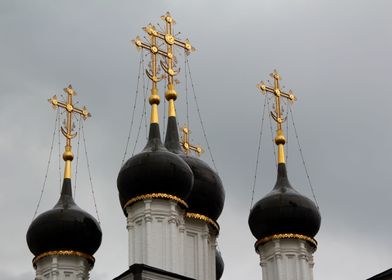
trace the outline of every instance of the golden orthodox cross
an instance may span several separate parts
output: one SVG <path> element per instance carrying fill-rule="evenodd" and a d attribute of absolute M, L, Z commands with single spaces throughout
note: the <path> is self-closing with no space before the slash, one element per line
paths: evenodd
<path fill-rule="evenodd" d="M 165 97 L 169 104 L 169 110 L 168 117 L 175 117 L 176 115 L 174 103 L 177 97 L 177 93 L 175 89 L 174 82 L 174 77 L 177 73 L 174 69 L 174 59 L 175 61 L 174 52 L 174 46 L 180 47 L 184 49 L 186 54 L 189 54 L 190 52 L 196 50 L 190 44 L 188 39 L 181 41 L 177 39 L 173 33 L 173 25 L 176 23 L 168 11 L 166 14 L 161 17 L 165 22 L 165 33 L 157 31 L 155 35 L 166 43 L 167 47 L 167 51 L 161 53 L 166 59 L 166 65 L 162 60 L 160 63 L 164 71 L 168 74 L 168 78 L 167 89 L 165 93 Z"/>
<path fill-rule="evenodd" d="M 282 118 L 281 107 L 281 97 L 285 98 L 292 102 L 294 102 L 296 99 L 291 90 L 287 93 L 283 92 L 280 88 L 279 84 L 280 76 L 275 69 L 270 75 L 274 78 L 274 88 L 268 87 L 262 82 L 256 86 L 261 89 L 263 94 L 267 92 L 271 93 L 275 95 L 275 113 L 271 111 L 271 115 L 277 123 L 277 134 L 275 138 L 275 143 L 278 147 L 278 163 L 285 163 L 284 149 L 284 145 L 286 141 L 282 128 L 282 124 L 285 120 Z"/>
<path fill-rule="evenodd" d="M 151 55 L 151 74 L 147 69 L 146 72 L 147 76 L 152 82 L 151 94 L 149 102 L 152 107 L 151 114 L 151 123 L 159 123 L 158 115 L 158 111 L 157 107 L 160 102 L 160 96 L 159 98 L 157 83 L 162 80 L 163 76 L 158 77 L 157 54 L 164 55 L 166 54 L 160 50 L 157 44 L 157 31 L 153 25 L 150 24 L 142 29 L 148 34 L 149 38 L 149 43 L 145 43 L 138 37 L 133 41 L 139 50 L 141 48 L 149 50 Z"/>
<path fill-rule="evenodd" d="M 176 23 L 168 11 L 166 14 L 160 17 L 165 21 L 165 33 L 157 31 L 156 36 L 162 40 L 164 40 L 167 46 L 167 50 L 164 56 L 167 58 L 167 62 L 166 66 L 161 60 L 161 65 L 164 70 L 168 75 L 168 85 L 173 83 L 173 77 L 177 74 L 174 68 L 174 56 L 173 51 L 174 51 L 173 47 L 176 46 L 183 48 L 187 54 L 188 54 L 196 49 L 191 46 L 188 39 L 181 41 L 174 36 L 173 31 L 173 25 Z"/>
<path fill-rule="evenodd" d="M 175 22 L 168 11 L 167 14 L 161 17 L 166 23 L 165 33 L 157 31 L 153 25 L 150 24 L 146 27 L 142 29 L 149 35 L 149 44 L 142 42 L 140 38 L 138 37 L 133 41 L 138 48 L 148 49 L 151 54 L 151 73 L 146 71 L 147 75 L 152 81 L 151 95 L 149 101 L 152 106 L 151 117 L 151 123 L 158 123 L 158 111 L 157 107 L 161 101 L 158 92 L 157 84 L 164 76 L 157 78 L 157 54 L 166 57 L 167 64 L 162 62 L 160 63 L 163 69 L 168 75 L 168 79 L 167 90 L 165 94 L 166 99 L 169 101 L 169 116 L 175 116 L 174 100 L 178 97 L 174 87 L 174 77 L 177 73 L 174 69 L 174 58 L 173 50 L 174 45 L 184 48 L 187 54 L 194 50 L 187 39 L 183 42 L 177 39 L 173 34 L 173 25 Z M 159 49 L 157 42 L 157 38 L 163 40 L 167 46 L 167 51 L 165 52 Z"/>
<path fill-rule="evenodd" d="M 278 124 L 278 130 L 281 130 L 282 128 L 281 124 L 285 121 L 282 117 L 281 110 L 281 97 L 285 98 L 293 102 L 297 100 L 290 89 L 288 93 L 283 92 L 280 88 L 279 81 L 281 78 L 279 74 L 278 74 L 276 70 L 275 70 L 270 74 L 274 79 L 274 88 L 273 88 L 266 86 L 264 82 L 262 82 L 256 86 L 261 89 L 263 94 L 267 92 L 269 92 L 275 95 L 275 113 L 271 112 L 271 115 L 273 118 Z"/>
<path fill-rule="evenodd" d="M 133 39 L 133 41 L 138 48 L 143 48 L 149 50 L 151 54 L 151 73 L 147 70 L 146 69 L 146 73 L 149 78 L 153 83 L 153 88 L 157 88 L 157 83 L 165 76 L 158 77 L 157 75 L 158 71 L 157 64 L 157 54 L 163 55 L 167 55 L 165 53 L 158 48 L 157 41 L 156 39 L 158 34 L 154 26 L 150 24 L 149 25 L 143 28 L 143 29 L 149 36 L 149 43 L 145 43 L 141 41 L 141 40 L 138 35 L 134 41 Z"/>
<path fill-rule="evenodd" d="M 168 11 L 164 16 L 160 17 L 165 21 L 165 29 L 164 33 L 156 30 L 156 28 L 151 24 L 143 29 L 149 34 L 151 45 L 142 42 L 138 36 L 135 41 L 134 41 L 137 47 L 141 48 L 150 49 L 151 55 L 152 73 L 146 73 L 153 82 L 153 88 L 156 87 L 157 82 L 162 78 L 158 79 L 156 76 L 157 63 L 156 58 L 158 54 L 166 58 L 166 64 L 162 61 L 159 63 L 168 76 L 167 90 L 165 96 L 169 103 L 169 116 L 175 116 L 174 100 L 178 97 L 174 87 L 174 77 L 177 73 L 174 69 L 174 45 L 183 48 L 187 54 L 195 50 L 190 44 L 188 39 L 181 41 L 174 36 L 173 31 L 173 26 L 175 22 Z M 163 40 L 167 46 L 166 52 L 159 49 L 157 45 L 157 38 Z M 155 90 L 156 94 L 158 91 L 156 88 Z"/>
<path fill-rule="evenodd" d="M 182 129 L 183 135 L 181 143 L 182 146 L 186 155 L 188 155 L 190 151 L 194 151 L 199 156 L 203 153 L 203 149 L 200 146 L 200 145 L 195 146 L 191 144 L 190 145 L 189 136 L 190 132 L 188 128 L 187 127 L 183 127 Z"/>
<path fill-rule="evenodd" d="M 53 106 L 55 110 L 59 107 L 65 109 L 67 113 L 66 125 L 65 129 L 61 126 L 61 133 L 66 137 L 66 142 L 65 151 L 63 155 L 63 158 L 66 163 L 64 178 L 71 178 L 71 167 L 70 163 L 73 159 L 73 155 L 72 151 L 71 140 L 76 137 L 77 133 L 72 134 L 72 129 L 73 125 L 72 118 L 74 113 L 81 115 L 85 119 L 92 116 L 91 115 L 85 106 L 81 109 L 74 107 L 73 98 L 76 94 L 76 93 L 70 84 L 67 88 L 64 88 L 65 93 L 67 93 L 67 102 L 65 103 L 58 100 L 56 95 L 49 99 L 48 100 Z"/>

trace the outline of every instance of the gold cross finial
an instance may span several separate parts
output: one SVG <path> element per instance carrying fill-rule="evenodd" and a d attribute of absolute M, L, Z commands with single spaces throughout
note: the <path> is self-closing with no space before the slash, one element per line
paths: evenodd
<path fill-rule="evenodd" d="M 156 38 L 157 36 L 157 31 L 153 25 L 150 24 L 143 28 L 143 29 L 147 34 L 149 38 L 149 42 L 145 43 L 138 37 L 133 41 L 136 46 L 139 49 L 143 48 L 149 50 L 151 55 L 151 67 L 150 72 L 146 69 L 146 73 L 148 77 L 152 82 L 151 95 L 149 99 L 149 102 L 152 107 L 151 114 L 151 118 L 150 123 L 159 123 L 158 112 L 158 106 L 160 102 L 160 98 L 158 92 L 157 83 L 162 80 L 163 76 L 158 77 L 157 55 L 163 53 L 158 47 Z"/>
<path fill-rule="evenodd" d="M 195 49 L 190 43 L 188 39 L 182 41 L 176 38 L 173 32 L 173 26 L 175 22 L 170 13 L 168 12 L 160 18 L 165 21 L 165 29 L 164 33 L 157 31 L 156 34 L 157 37 L 165 42 L 167 47 L 166 52 L 162 55 L 167 59 L 165 64 L 162 60 L 160 63 L 164 71 L 168 74 L 167 77 L 168 80 L 167 85 L 167 90 L 165 93 L 165 97 L 169 104 L 169 116 L 176 116 L 175 111 L 174 102 L 177 97 L 177 93 L 175 89 L 174 82 L 174 76 L 178 74 L 178 72 L 174 70 L 175 59 L 174 52 L 174 46 L 184 49 L 186 54 L 189 55 L 193 51 L 195 51 Z"/>
<path fill-rule="evenodd" d="M 159 55 L 166 58 L 166 65 L 163 61 L 159 62 L 163 69 L 167 74 L 168 81 L 167 90 L 165 94 L 166 99 L 169 101 L 169 116 L 175 116 L 174 100 L 178 97 L 174 87 L 174 77 L 177 73 L 174 69 L 174 65 L 175 57 L 173 52 L 175 46 L 183 48 L 187 54 L 195 50 L 190 44 L 188 40 L 182 41 L 178 40 L 173 33 L 173 26 L 175 22 L 168 11 L 164 16 L 160 17 L 165 21 L 165 33 L 156 30 L 155 26 L 150 24 L 142 29 L 149 35 L 149 43 L 144 43 L 138 36 L 133 42 L 139 49 L 142 48 L 149 50 L 151 54 L 151 72 L 146 71 L 147 75 L 152 82 L 151 96 L 150 96 L 149 101 L 152 107 L 151 116 L 151 123 L 158 123 L 158 111 L 157 107 L 161 101 L 158 92 L 157 83 L 165 77 L 164 75 L 158 77 L 157 55 Z M 167 46 L 166 52 L 159 49 L 157 42 L 157 38 L 164 41 Z"/>
<path fill-rule="evenodd" d="M 65 152 L 63 154 L 63 158 L 66 163 L 64 173 L 64 178 L 71 178 L 71 162 L 74 157 L 72 150 L 71 141 L 77 135 L 76 131 L 73 135 L 72 131 L 73 125 L 72 118 L 74 113 L 81 115 L 85 119 L 92 116 L 91 115 L 85 106 L 81 109 L 74 107 L 73 98 L 76 94 L 74 90 L 70 84 L 67 88 L 64 88 L 64 92 L 67 93 L 67 102 L 65 103 L 58 100 L 56 95 L 47 100 L 53 105 L 54 109 L 61 108 L 67 111 L 66 128 L 61 127 L 61 131 L 64 136 L 66 140 Z"/>
<path fill-rule="evenodd" d="M 266 92 L 271 93 L 275 95 L 275 112 L 271 112 L 272 118 L 276 121 L 277 125 L 277 135 L 275 138 L 275 142 L 278 147 L 278 163 L 285 163 L 284 152 L 284 145 L 286 141 L 283 132 L 282 128 L 282 124 L 286 119 L 282 117 L 281 102 L 281 97 L 285 98 L 292 102 L 296 101 L 298 99 L 294 95 L 290 89 L 287 93 L 282 91 L 280 88 L 279 82 L 281 78 L 278 72 L 275 69 L 270 75 L 274 80 L 274 88 L 266 86 L 264 81 L 257 85 L 258 89 L 259 87 L 264 95 Z"/>
<path fill-rule="evenodd" d="M 183 148 L 186 155 L 188 155 L 190 151 L 193 151 L 199 156 L 204 152 L 200 145 L 195 146 L 191 144 L 190 145 L 189 138 L 190 131 L 187 127 L 183 126 L 182 129 L 183 134 L 181 144 Z"/>

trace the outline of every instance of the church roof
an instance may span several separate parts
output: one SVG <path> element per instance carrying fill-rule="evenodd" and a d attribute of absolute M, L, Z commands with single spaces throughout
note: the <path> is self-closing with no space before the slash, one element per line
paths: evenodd
<path fill-rule="evenodd" d="M 389 269 L 372 277 L 367 279 L 368 280 L 391 280 L 392 278 L 392 268 L 390 269 Z"/>

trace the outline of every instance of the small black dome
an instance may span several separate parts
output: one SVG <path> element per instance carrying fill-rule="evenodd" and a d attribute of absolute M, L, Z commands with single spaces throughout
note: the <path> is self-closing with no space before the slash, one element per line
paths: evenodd
<path fill-rule="evenodd" d="M 216 250 L 215 261 L 216 259 L 216 280 L 222 279 L 220 278 L 222 277 L 224 270 L 224 263 L 223 259 L 219 250 Z"/>
<path fill-rule="evenodd" d="M 123 209 L 130 200 L 142 195 L 155 194 L 163 194 L 173 196 L 185 201 L 191 191 L 193 184 L 193 175 L 191 170 L 187 164 L 177 155 L 170 152 L 163 146 L 160 138 L 159 125 L 153 122 L 150 126 L 150 130 L 148 143 L 142 152 L 132 157 L 122 166 L 117 179 L 117 185 L 119 192 L 120 203 Z"/>
<path fill-rule="evenodd" d="M 284 163 L 279 163 L 278 168 L 277 181 L 274 189 L 263 198 L 255 204 L 250 213 L 248 222 L 251 231 L 257 240 L 276 234 L 283 234 L 287 233 L 300 234 L 312 238 L 316 235 L 319 229 L 321 220 L 320 214 L 314 202 L 297 192 L 290 184 L 287 177 L 286 167 Z"/>
<path fill-rule="evenodd" d="M 225 192 L 220 178 L 216 172 L 205 162 L 195 157 L 185 155 L 182 150 L 179 143 L 178 131 L 176 119 L 175 117 L 169 117 L 168 119 L 167 132 L 165 140 L 165 145 L 169 151 L 177 154 L 188 164 L 192 171 L 194 176 L 194 182 L 192 191 L 187 200 L 189 207 L 188 212 L 190 212 L 204 215 L 213 220 L 216 221 L 220 215 L 223 209 L 225 197 Z"/>
<path fill-rule="evenodd" d="M 52 251 L 69 250 L 80 252 L 92 256 L 98 249 L 101 243 L 102 235 L 101 229 L 95 218 L 77 206 L 72 197 L 71 183 L 71 179 L 64 179 L 60 198 L 54 208 L 39 215 L 31 224 L 27 232 L 26 238 L 30 251 L 36 256 Z"/>
<path fill-rule="evenodd" d="M 210 168 L 208 164 L 197 158 L 190 156 L 183 155 L 181 156 L 190 167 L 194 175 L 194 182 L 193 189 L 187 200 L 189 207 L 188 211 L 204 215 L 215 221 L 218 219 L 223 209 L 225 197 L 225 192 L 220 178 L 216 172 Z"/>

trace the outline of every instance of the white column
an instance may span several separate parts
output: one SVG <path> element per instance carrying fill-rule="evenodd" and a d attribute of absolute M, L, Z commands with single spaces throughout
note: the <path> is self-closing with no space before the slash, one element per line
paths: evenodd
<path fill-rule="evenodd" d="M 144 213 L 145 231 L 146 240 L 151 240 L 152 228 L 153 217 L 152 216 L 151 205 L 152 201 L 153 200 L 149 199 L 144 201 L 145 205 Z M 145 242 L 143 248 L 145 253 L 145 257 L 143 261 L 147 263 L 151 263 L 153 262 L 153 258 L 154 252 L 152 247 L 151 246 L 147 246 L 147 242 Z"/>
<path fill-rule="evenodd" d="M 209 234 L 208 243 L 208 264 L 207 262 L 208 268 L 208 278 L 206 279 L 216 279 L 216 255 L 215 257 L 217 244 L 216 240 L 216 236 L 211 234 Z"/>
<path fill-rule="evenodd" d="M 175 271 L 180 272 L 181 268 L 180 270 L 178 260 L 179 252 L 179 241 L 180 243 L 179 235 L 180 237 L 179 230 L 179 215 L 176 208 L 177 206 L 176 202 L 170 201 L 170 215 L 168 220 L 170 233 L 169 239 L 170 247 L 170 271 Z"/>
<path fill-rule="evenodd" d="M 128 213 L 127 222 L 127 229 L 129 234 L 128 235 L 128 244 L 129 242 L 128 251 L 129 261 L 128 265 L 130 266 L 132 264 L 136 262 L 135 258 L 135 225 L 132 221 L 132 219 Z"/>
<path fill-rule="evenodd" d="M 178 249 L 179 251 L 178 255 L 181 256 L 185 256 L 185 232 L 185 224 L 184 217 L 182 216 L 180 216 L 179 225 L 179 245 Z M 184 275 L 185 275 L 185 257 L 180 257 L 178 261 L 179 263 L 179 274 Z"/>
<path fill-rule="evenodd" d="M 262 280 L 313 280 L 313 258 L 314 248 L 307 243 L 306 241 L 297 239 L 279 239 L 270 241 L 265 244 L 258 247 L 260 258 L 260 264 L 262 268 Z"/>

